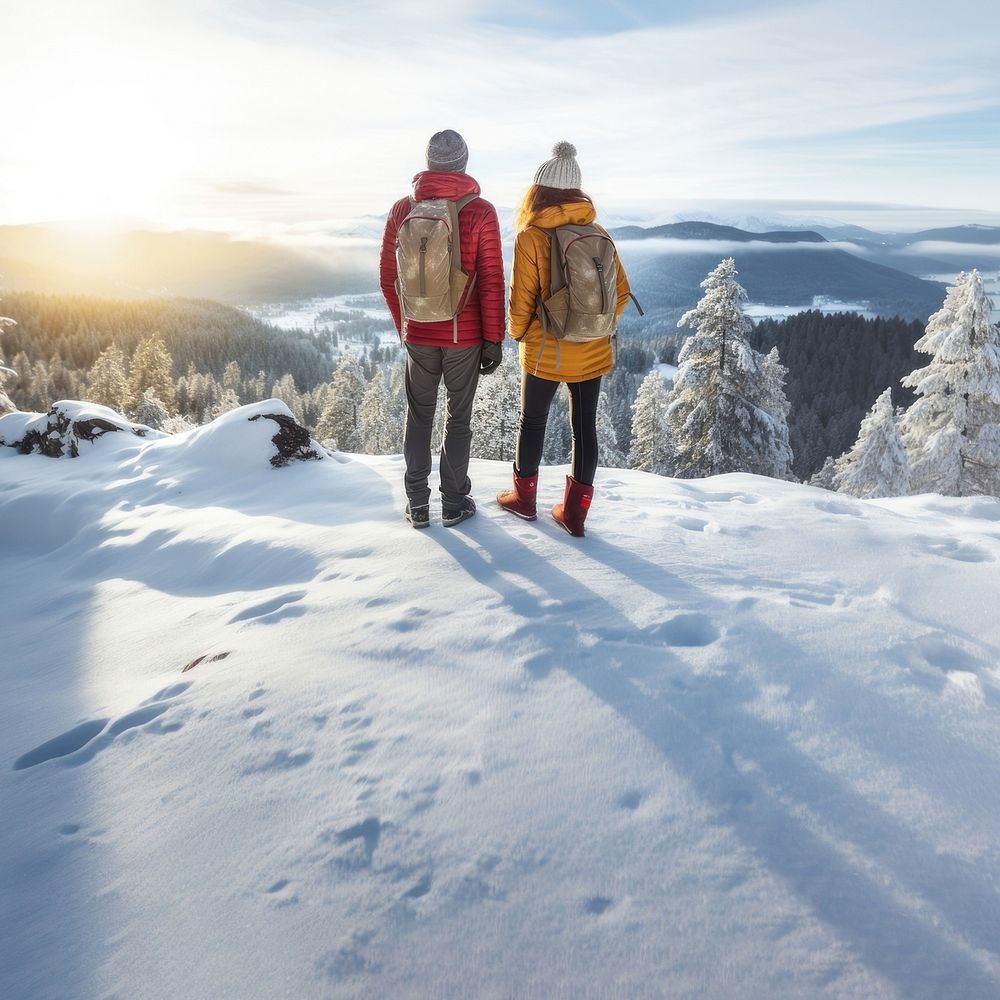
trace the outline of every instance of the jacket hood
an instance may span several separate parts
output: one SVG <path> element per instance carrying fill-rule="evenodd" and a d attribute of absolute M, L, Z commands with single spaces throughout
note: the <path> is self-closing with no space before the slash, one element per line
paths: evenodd
<path fill-rule="evenodd" d="M 464 172 L 440 171 L 427 170 L 416 174 L 413 179 L 413 198 L 418 201 L 434 198 L 442 198 L 456 200 L 470 194 L 480 195 L 479 183 L 472 177 Z"/>
<path fill-rule="evenodd" d="M 593 222 L 596 217 L 596 210 L 591 203 L 583 201 L 577 201 L 550 206 L 532 214 L 529 218 L 529 225 L 534 225 L 544 228 L 554 228 L 564 225 L 584 225 Z"/>

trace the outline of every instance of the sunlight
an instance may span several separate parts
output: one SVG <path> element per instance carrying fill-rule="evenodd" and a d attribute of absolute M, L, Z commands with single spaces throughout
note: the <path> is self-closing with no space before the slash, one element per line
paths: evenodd
<path fill-rule="evenodd" d="M 180 160 L 166 108 L 184 94 L 184 84 L 144 75 L 142 54 L 107 48 L 93 40 L 61 38 L 50 42 L 44 58 L 26 68 L 19 81 L 22 93 L 30 96 L 30 101 L 15 102 L 7 117 L 14 119 L 12 133 L 21 137 L 15 170 L 16 186 L 11 190 L 6 221 L 74 218 L 121 214 L 156 214 L 161 207 L 164 191 Z"/>

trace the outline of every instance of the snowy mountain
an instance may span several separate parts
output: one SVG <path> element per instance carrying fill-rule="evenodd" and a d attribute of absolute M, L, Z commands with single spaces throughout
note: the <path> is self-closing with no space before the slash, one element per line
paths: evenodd
<path fill-rule="evenodd" d="M 505 463 L 472 462 L 479 515 L 457 528 L 415 532 L 404 523 L 401 458 L 337 455 L 272 468 L 275 400 L 174 437 L 91 426 L 71 460 L 0 448 L 0 497 L 3 658 L 0 994 L 8 1000 L 35 998 L 462 997 L 826 997 L 985 998 L 1000 995 L 1000 622 L 1000 502 L 987 498 L 863 501 L 746 474 L 684 481 L 602 468 L 585 540 L 572 539 L 544 517 L 529 525 L 505 514 L 488 499 L 510 481 Z M 39 424 L 18 414 L 0 419 L 0 437 L 11 443 Z M 556 500 L 563 470 L 544 469 L 540 501 Z"/>
<path fill-rule="evenodd" d="M 610 230 L 610 234 L 617 240 L 671 239 L 707 241 L 727 241 L 741 243 L 759 242 L 770 243 L 826 243 L 825 238 L 816 232 L 805 230 L 781 231 L 746 231 L 736 227 L 701 221 L 683 221 L 653 227 L 625 226 Z"/>

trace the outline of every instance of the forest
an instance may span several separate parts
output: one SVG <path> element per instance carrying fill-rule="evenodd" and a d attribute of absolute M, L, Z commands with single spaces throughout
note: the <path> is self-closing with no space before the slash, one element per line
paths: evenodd
<path fill-rule="evenodd" d="M 205 422 L 233 407 L 270 397 L 281 398 L 301 422 L 345 451 L 399 451 L 405 410 L 401 348 L 385 321 L 348 306 L 325 311 L 308 330 L 283 330 L 238 309 L 207 300 L 171 298 L 128 300 L 8 291 L 1 304 L 13 323 L 0 330 L 0 353 L 11 370 L 4 388 L 17 409 L 42 412 L 58 399 L 86 399 L 108 405 L 154 426 L 177 431 Z M 791 459 L 787 475 L 805 481 L 850 448 L 868 411 L 888 387 L 895 407 L 910 406 L 915 396 L 900 381 L 921 363 L 913 346 L 925 332 L 920 321 L 807 311 L 783 320 L 747 321 L 747 344 L 763 358 L 775 348 L 783 397 Z M 602 462 L 607 466 L 636 464 L 636 405 L 644 379 L 657 362 L 675 364 L 691 332 L 627 317 L 619 330 L 616 366 L 601 388 Z M 514 346 L 510 343 L 499 373 L 483 380 L 476 414 L 482 437 L 478 457 L 512 458 L 518 406 L 518 378 Z M 568 406 L 562 394 L 552 408 L 543 459 L 552 465 L 567 461 L 570 449 Z"/>

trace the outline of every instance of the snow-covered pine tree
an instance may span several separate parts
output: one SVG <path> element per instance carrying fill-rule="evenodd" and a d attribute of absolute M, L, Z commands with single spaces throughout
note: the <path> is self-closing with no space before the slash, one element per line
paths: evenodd
<path fill-rule="evenodd" d="M 773 432 L 767 436 L 768 449 L 762 454 L 760 467 L 747 470 L 776 479 L 794 479 L 791 469 L 793 454 L 789 441 L 789 431 L 787 421 L 790 405 L 784 391 L 788 370 L 781 362 L 777 347 L 773 347 L 761 363 L 762 398 L 760 405 L 771 416 Z"/>
<path fill-rule="evenodd" d="M 398 426 L 400 436 L 397 451 L 402 452 L 402 443 L 405 424 L 407 406 L 405 382 L 405 364 L 395 364 L 391 369 L 388 391 L 392 418 Z"/>
<path fill-rule="evenodd" d="M 672 475 L 674 467 L 674 444 L 668 419 L 670 395 L 658 370 L 653 369 L 644 379 L 639 388 L 633 407 L 631 446 L 628 463 L 631 468 L 666 476 Z"/>
<path fill-rule="evenodd" d="M 129 407 L 134 409 L 139 405 L 146 390 L 152 388 L 157 398 L 172 412 L 175 404 L 175 386 L 172 373 L 173 361 L 160 335 L 156 333 L 140 342 L 133 354 L 130 365 L 129 388 Z"/>
<path fill-rule="evenodd" d="M 287 372 L 277 380 L 272 387 L 271 398 L 279 399 L 287 405 L 297 420 L 302 421 L 302 399 L 293 376 Z"/>
<path fill-rule="evenodd" d="M 237 408 L 241 405 L 234 389 L 224 387 L 218 399 L 209 409 L 207 415 L 207 420 L 213 420 L 220 416 Z"/>
<path fill-rule="evenodd" d="M 361 404 L 366 385 L 362 369 L 356 356 L 348 352 L 341 356 L 332 377 L 328 401 L 317 426 L 317 437 L 323 441 L 331 440 L 338 450 L 350 452 L 361 451 L 361 440 L 358 424 Z"/>
<path fill-rule="evenodd" d="M 92 366 L 88 374 L 87 391 L 87 400 L 107 406 L 122 414 L 129 406 L 131 394 L 129 383 L 128 360 L 122 349 L 113 344 L 102 352 Z"/>
<path fill-rule="evenodd" d="M 153 388 L 147 388 L 144 393 L 138 405 L 134 408 L 133 417 L 137 423 L 159 430 L 168 418 L 169 414 L 163 402 L 157 397 Z"/>
<path fill-rule="evenodd" d="M 13 402 L 6 393 L 5 388 L 7 381 L 10 376 L 16 376 L 17 372 L 14 370 L 5 366 L 3 360 L 3 353 L 0 351 L 0 414 L 9 411 L 13 411 L 17 409 Z M 0 335 L 5 328 L 16 325 L 16 321 L 10 317 L 0 316 Z"/>
<path fill-rule="evenodd" d="M 910 463 L 910 487 L 913 492 L 936 492 L 946 495 L 1000 495 L 1000 327 L 990 322 L 992 303 L 987 296 L 978 270 L 959 274 L 954 285 L 948 288 L 943 308 L 929 318 L 924 336 L 915 344 L 916 349 L 933 356 L 930 364 L 907 375 L 901 383 L 916 390 L 917 398 L 900 420 L 900 430 Z"/>
<path fill-rule="evenodd" d="M 599 395 L 596 416 L 596 426 L 598 442 L 598 457 L 601 466 L 607 468 L 627 468 L 627 460 L 619 446 L 610 404 L 607 393 L 602 389 Z"/>
<path fill-rule="evenodd" d="M 667 418 L 675 444 L 675 476 L 690 478 L 733 472 L 753 472 L 767 474 L 779 464 L 783 454 L 782 427 L 787 447 L 787 427 L 781 414 L 770 412 L 775 403 L 773 382 L 766 386 L 762 371 L 764 358 L 750 347 L 746 337 L 753 325 L 741 309 L 747 293 L 738 283 L 734 258 L 726 258 L 700 284 L 706 292 L 696 307 L 683 315 L 677 325 L 696 329 L 681 349 Z"/>
<path fill-rule="evenodd" d="M 808 485 L 832 491 L 836 489 L 834 480 L 836 475 L 836 460 L 831 456 L 827 456 L 822 466 L 808 481 Z"/>
<path fill-rule="evenodd" d="M 238 407 L 243 378 L 242 371 L 238 361 L 232 360 L 226 366 L 223 376 L 222 382 L 223 394 L 230 390 L 236 398 Z"/>
<path fill-rule="evenodd" d="M 482 377 L 474 400 L 471 423 L 472 431 L 472 453 L 474 457 L 511 462 L 514 460 L 520 407 L 520 371 L 515 350 L 505 350 L 499 367 L 490 375 Z"/>
<path fill-rule="evenodd" d="M 909 464 L 898 428 L 891 398 L 891 388 L 887 388 L 878 398 L 861 424 L 858 440 L 835 464 L 834 487 L 840 492 L 865 499 L 903 496 L 909 492 Z"/>
<path fill-rule="evenodd" d="M 362 450 L 367 454 L 376 455 L 393 454 L 401 451 L 402 428 L 395 418 L 389 393 L 389 388 L 382 370 L 376 369 L 364 392 L 359 413 L 359 430 Z"/>

